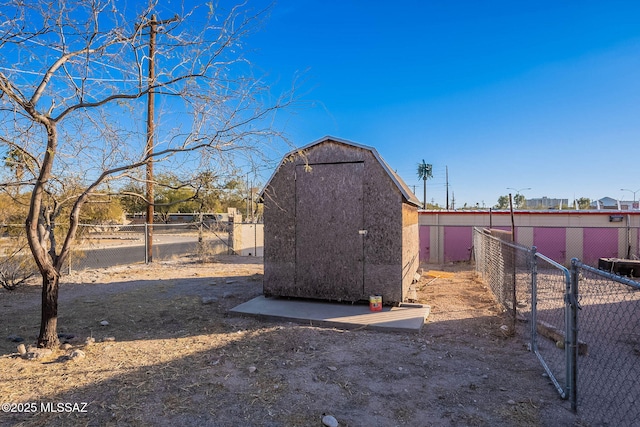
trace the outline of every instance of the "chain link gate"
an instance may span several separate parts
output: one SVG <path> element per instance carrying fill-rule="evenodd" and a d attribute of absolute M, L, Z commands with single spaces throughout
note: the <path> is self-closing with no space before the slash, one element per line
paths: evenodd
<path fill-rule="evenodd" d="M 569 397 L 573 376 L 569 359 L 571 346 L 569 342 L 570 337 L 565 333 L 572 320 L 568 318 L 567 302 L 570 289 L 570 273 L 568 269 L 540 253 L 533 247 L 532 252 L 531 312 L 531 350 L 539 360 L 549 378 L 560 395 L 564 399 Z"/>
<path fill-rule="evenodd" d="M 529 347 L 539 360 L 551 381 L 562 398 L 567 398 L 572 377 L 568 358 L 569 348 L 565 331 L 567 320 L 565 307 L 570 283 L 570 274 L 568 269 L 536 251 L 536 248 L 528 248 L 505 240 L 511 234 L 499 231 L 495 237 L 490 230 L 474 228 L 474 251 L 477 271 L 488 286 L 497 300 L 511 315 L 513 332 L 522 334 L 529 342 Z M 518 328 L 520 321 L 529 327 Z"/>

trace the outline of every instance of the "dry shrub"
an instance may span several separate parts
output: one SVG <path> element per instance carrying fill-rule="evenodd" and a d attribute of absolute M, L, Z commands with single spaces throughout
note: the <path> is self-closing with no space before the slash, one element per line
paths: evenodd
<path fill-rule="evenodd" d="M 215 257 L 216 253 L 213 246 L 210 242 L 203 240 L 199 240 L 196 249 L 196 256 L 199 262 L 205 264 L 203 263 L 208 263 L 215 262 Z"/>
<path fill-rule="evenodd" d="M 11 291 L 15 290 L 19 286 L 25 283 L 28 279 L 34 275 L 36 270 L 33 260 L 28 255 L 18 254 L 15 252 L 0 262 L 0 284 L 4 288 Z"/>

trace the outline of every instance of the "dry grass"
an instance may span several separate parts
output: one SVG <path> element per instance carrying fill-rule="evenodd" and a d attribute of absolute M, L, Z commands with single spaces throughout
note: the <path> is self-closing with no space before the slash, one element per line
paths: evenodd
<path fill-rule="evenodd" d="M 83 425 L 108 426 L 134 425 L 299 426 L 318 425 L 323 413 L 336 414 L 341 426 L 376 425 L 420 425 L 432 418 L 437 426 L 466 420 L 478 425 L 538 425 L 542 412 L 553 413 L 548 404 L 537 406 L 536 371 L 528 378 L 498 378 L 497 371 L 512 361 L 519 345 L 500 335 L 498 327 L 502 324 L 482 287 L 473 281 L 471 272 L 461 272 L 465 284 L 456 292 L 450 280 L 442 277 L 433 285 L 422 284 L 421 301 L 431 303 L 438 322 L 417 335 L 384 334 L 366 330 L 346 331 L 228 316 L 228 309 L 261 293 L 262 264 L 239 264 L 236 256 L 217 263 L 179 262 L 82 273 L 68 279 L 78 283 L 62 285 L 59 331 L 75 335 L 71 349 L 58 350 L 45 359 L 29 360 L 14 356 L 16 343 L 0 341 L 0 402 L 88 402 L 87 413 L 0 414 L 0 424 L 31 426 Z M 5 334 L 18 333 L 32 343 L 38 330 L 38 287 L 32 286 L 11 294 L 0 294 L 10 319 L 0 326 Z M 512 398 L 519 403 L 513 407 L 493 394 L 498 384 L 519 389 Z M 84 351 L 87 357 L 70 361 L 63 357 L 76 348 Z M 469 330 L 472 336 L 456 335 L 455 330 Z M 85 345 L 86 337 L 95 337 L 95 344 Z M 204 305 L 203 297 L 218 299 Z M 528 364 L 519 363 L 519 373 Z M 479 376 L 489 372 L 489 379 Z M 477 348 L 485 349 L 480 357 Z M 99 325 L 105 319 L 109 326 Z"/>
<path fill-rule="evenodd" d="M 25 360 L 16 354 L 16 344 L 5 340 L 0 341 L 2 379 L 0 389 L 3 402 L 38 402 L 65 401 L 87 401 L 78 394 L 78 390 L 103 390 L 92 395 L 89 407 L 111 411 L 112 419 L 107 422 L 135 422 L 145 419 L 149 396 L 169 385 L 190 394 L 199 389 L 205 396 L 220 386 L 207 381 L 210 367 L 221 364 L 231 355 L 236 365 L 258 358 L 258 351 L 237 351 L 235 342 L 249 339 L 263 332 L 237 331 L 237 327 L 225 323 L 226 311 L 225 303 L 238 302 L 233 297 L 226 301 L 223 295 L 228 286 L 226 280 L 254 295 L 261 279 L 260 268 L 223 268 L 223 278 L 203 278 L 193 295 L 182 295 L 182 282 L 167 271 L 164 280 L 152 279 L 153 284 L 131 282 L 131 288 L 114 294 L 105 294 L 97 289 L 100 284 L 82 285 L 97 288 L 80 297 L 60 302 L 59 333 L 73 334 L 74 338 L 67 340 L 72 348 L 55 350 L 50 356 L 36 360 Z M 34 344 L 37 334 L 38 308 L 27 310 L 17 310 L 12 313 L 11 325 L 5 324 L 5 331 L 27 337 L 27 344 Z M 157 403 L 160 413 L 165 415 L 185 410 L 185 399 L 173 395 Z M 129 270 L 104 274 L 103 281 L 136 276 L 155 276 L 155 271 L 145 272 L 146 266 L 138 266 L 139 271 Z M 17 293 L 3 294 L 4 298 L 24 299 L 39 292 L 36 284 Z M 47 425 L 59 416 L 41 414 L 27 421 L 26 425 Z M 218 294 L 222 304 L 203 304 L 199 294 Z M 70 361 L 65 357 L 77 348 L 84 351 L 87 358 Z M 95 339 L 95 344 L 85 344 L 88 337 Z M 118 382 L 117 393 L 109 386 Z M 107 326 L 100 325 L 103 320 L 110 322 Z M 179 380 L 188 376 L 188 382 Z M 185 268 L 178 276 L 186 274 Z"/>

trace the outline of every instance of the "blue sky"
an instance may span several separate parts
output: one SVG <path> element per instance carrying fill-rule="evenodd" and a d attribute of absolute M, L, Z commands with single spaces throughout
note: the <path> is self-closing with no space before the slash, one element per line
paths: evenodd
<path fill-rule="evenodd" d="M 610 197 L 632 200 L 633 194 L 620 188 L 640 190 L 640 3 L 631 1 L 408 1 L 386 2 L 354 1 L 279 0 L 261 29 L 246 42 L 254 64 L 274 82 L 274 93 L 288 88 L 295 75 L 299 77 L 301 102 L 284 120 L 287 132 L 298 147 L 328 135 L 375 147 L 410 186 L 417 185 L 416 194 L 422 199 L 422 186 L 416 175 L 417 165 L 423 159 L 434 166 L 434 178 L 427 183 L 427 198 L 444 206 L 446 193 L 445 168 L 449 169 L 450 198 L 455 197 L 456 208 L 467 205 L 493 206 L 509 187 L 520 189 L 527 198 L 547 196 L 551 198 Z"/>

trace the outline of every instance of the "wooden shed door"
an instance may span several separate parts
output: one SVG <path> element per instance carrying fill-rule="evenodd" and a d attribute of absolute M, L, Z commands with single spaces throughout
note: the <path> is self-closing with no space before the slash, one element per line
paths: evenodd
<path fill-rule="evenodd" d="M 308 172 L 303 165 L 296 168 L 296 287 L 301 291 L 308 291 L 308 297 L 355 301 L 361 298 L 364 291 L 363 281 L 364 277 L 363 254 L 364 250 L 363 221 L 363 187 L 364 163 L 311 164 Z"/>

